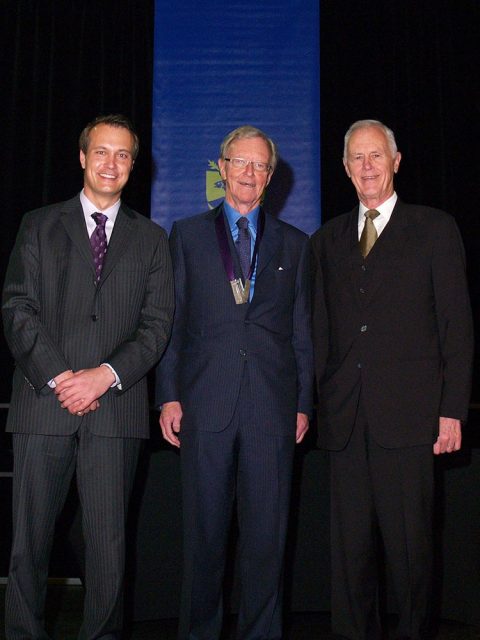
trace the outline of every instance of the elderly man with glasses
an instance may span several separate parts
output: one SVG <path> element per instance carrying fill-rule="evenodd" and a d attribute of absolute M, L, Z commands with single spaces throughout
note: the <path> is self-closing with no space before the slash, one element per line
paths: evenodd
<path fill-rule="evenodd" d="M 162 408 L 159 422 L 165 439 L 181 450 L 184 524 L 184 571 L 179 638 L 214 640 L 220 636 L 222 620 L 222 587 L 228 535 L 235 498 L 239 528 L 239 565 L 241 585 L 237 637 L 242 640 L 282 638 L 282 589 L 283 561 L 289 506 L 292 463 L 295 444 L 302 440 L 308 428 L 311 409 L 313 360 L 310 330 L 309 276 L 307 235 L 266 213 L 259 204 L 277 163 L 276 145 L 260 130 L 246 125 L 229 133 L 221 145 L 219 165 L 226 192 L 225 201 L 214 210 L 177 222 L 172 229 L 171 242 L 176 294 L 176 316 L 171 342 L 159 367 L 157 399 Z"/>

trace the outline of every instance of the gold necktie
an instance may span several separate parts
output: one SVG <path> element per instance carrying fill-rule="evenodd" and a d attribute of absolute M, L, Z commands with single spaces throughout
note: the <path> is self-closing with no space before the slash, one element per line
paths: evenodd
<path fill-rule="evenodd" d="M 380 215 L 378 211 L 374 209 L 372 209 L 365 212 L 365 224 L 359 242 L 360 246 L 360 250 L 364 258 L 367 256 L 370 251 L 377 240 L 378 236 L 373 220 L 379 215 Z"/>

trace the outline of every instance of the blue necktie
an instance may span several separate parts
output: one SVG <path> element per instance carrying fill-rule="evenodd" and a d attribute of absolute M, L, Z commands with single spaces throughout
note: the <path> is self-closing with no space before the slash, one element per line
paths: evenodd
<path fill-rule="evenodd" d="M 243 216 L 238 219 L 236 223 L 239 229 L 239 233 L 236 245 L 237 252 L 240 260 L 240 264 L 244 280 L 247 279 L 250 270 L 251 258 L 251 238 L 248 229 L 248 222 L 247 217 Z"/>

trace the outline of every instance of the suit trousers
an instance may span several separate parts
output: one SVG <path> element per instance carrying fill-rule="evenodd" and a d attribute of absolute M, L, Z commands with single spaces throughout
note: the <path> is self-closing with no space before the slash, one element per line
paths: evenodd
<path fill-rule="evenodd" d="M 123 588 L 125 557 L 125 524 L 129 499 L 142 440 L 133 438 L 113 438 L 96 436 L 82 425 L 75 434 L 67 436 L 52 436 L 17 433 L 13 434 L 14 461 L 13 487 L 13 540 L 5 608 L 6 640 L 45 640 L 49 638 L 44 628 L 44 608 L 47 584 L 49 559 L 56 520 L 62 509 L 75 472 L 82 513 L 82 525 L 85 544 L 85 594 L 83 623 L 79 635 L 80 640 L 113 640 L 120 637 L 123 618 Z"/>
<path fill-rule="evenodd" d="M 279 437 L 266 434 L 253 418 L 251 395 L 262 391 L 258 389 L 251 389 L 248 378 L 248 363 L 245 364 L 241 387 L 232 422 L 222 432 L 181 432 L 181 456 L 184 526 L 184 569 L 179 636 L 181 640 L 215 640 L 220 637 L 223 615 L 223 582 L 227 547 L 234 502 L 236 498 L 239 533 L 238 548 L 240 591 L 237 636 L 239 640 L 281 639 L 282 635 L 282 598 L 284 554 L 291 486 L 292 463 L 295 444 L 295 428 L 292 424 L 292 435 Z"/>
<path fill-rule="evenodd" d="M 382 637 L 379 618 L 379 556 L 380 538 L 384 548 L 387 574 L 391 576 L 399 618 L 397 630 L 398 637 L 419 640 L 427 631 L 432 578 L 433 496 L 433 460 L 432 445 L 427 445 L 390 449 L 379 446 L 370 434 L 367 418 L 360 399 L 360 405 L 350 441 L 343 450 L 330 452 L 331 472 L 331 543 L 332 565 L 332 627 L 334 632 L 351 640 L 378 640 Z"/>

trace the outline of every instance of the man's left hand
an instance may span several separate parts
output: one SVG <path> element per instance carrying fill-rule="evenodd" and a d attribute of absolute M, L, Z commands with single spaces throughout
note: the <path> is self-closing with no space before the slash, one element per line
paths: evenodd
<path fill-rule="evenodd" d="M 80 415 L 88 408 L 92 409 L 93 403 L 105 393 L 112 385 L 115 381 L 115 377 L 111 370 L 105 366 L 100 366 L 95 368 L 76 371 L 73 376 L 61 382 L 55 389 L 55 393 L 63 408 L 67 409 L 71 414 Z"/>
<path fill-rule="evenodd" d="M 437 440 L 433 446 L 433 453 L 436 455 L 458 451 L 461 447 L 461 420 L 444 417 L 439 417 L 439 434 Z"/>
<path fill-rule="evenodd" d="M 307 414 L 301 413 L 297 413 L 296 439 L 296 443 L 299 444 L 303 440 L 305 435 L 308 430 L 309 426 L 309 418 Z"/>

